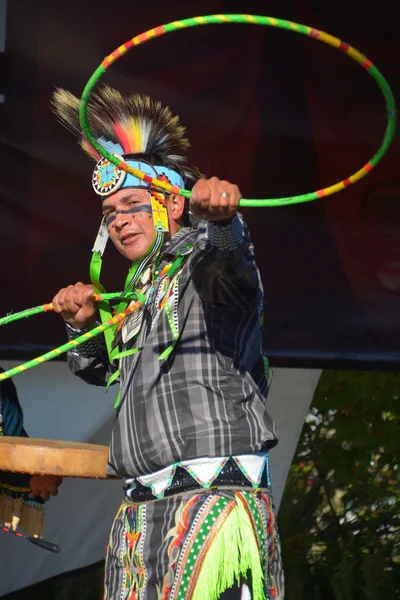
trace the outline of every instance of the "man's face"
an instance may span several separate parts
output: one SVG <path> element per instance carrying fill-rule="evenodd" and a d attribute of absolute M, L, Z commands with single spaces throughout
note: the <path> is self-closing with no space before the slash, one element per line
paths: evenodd
<path fill-rule="evenodd" d="M 150 194 L 144 189 L 125 188 L 118 191 L 114 194 L 103 201 L 103 213 L 105 216 L 109 234 L 112 241 L 120 253 L 132 262 L 137 260 L 145 256 L 152 244 L 155 236 Z"/>

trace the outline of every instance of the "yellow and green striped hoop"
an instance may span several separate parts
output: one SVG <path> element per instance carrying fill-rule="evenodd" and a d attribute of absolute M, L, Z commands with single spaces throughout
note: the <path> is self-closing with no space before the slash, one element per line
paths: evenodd
<path fill-rule="evenodd" d="M 80 106 L 80 123 L 85 136 L 97 151 L 115 165 L 154 186 L 190 198 L 191 192 L 152 178 L 106 151 L 92 134 L 87 117 L 87 109 L 91 94 L 101 77 L 108 68 L 132 48 L 162 35 L 186 28 L 212 24 L 241 23 L 269 26 L 303 34 L 340 50 L 361 65 L 373 78 L 383 94 L 386 102 L 387 116 L 387 122 L 381 146 L 371 159 L 360 169 L 348 177 L 337 183 L 313 192 L 289 197 L 266 199 L 240 199 L 240 206 L 253 207 L 262 207 L 279 206 L 300 203 L 318 199 L 341 191 L 365 177 L 381 160 L 386 153 L 394 137 L 396 126 L 396 107 L 394 97 L 390 87 L 383 75 L 372 62 L 352 46 L 325 32 L 294 22 L 266 16 L 239 14 L 216 14 L 185 19 L 156 27 L 141 34 L 127 41 L 106 57 L 90 78 L 83 91 Z"/>
<path fill-rule="evenodd" d="M 104 332 L 122 321 L 131 314 L 141 309 L 145 300 L 143 294 L 134 294 L 139 299 L 126 309 L 110 318 L 110 319 L 87 332 L 83 333 L 75 339 L 71 340 L 60 346 L 42 355 L 6 371 L 0 374 L 0 382 L 4 381 L 37 366 L 58 357 L 67 352 L 74 349 L 81 344 Z"/>

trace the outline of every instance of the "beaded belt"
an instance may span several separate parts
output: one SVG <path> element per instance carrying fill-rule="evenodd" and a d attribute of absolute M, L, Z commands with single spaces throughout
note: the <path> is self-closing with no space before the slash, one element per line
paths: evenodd
<path fill-rule="evenodd" d="M 200 489 L 210 489 L 231 487 L 236 488 L 271 489 L 270 479 L 268 453 L 260 453 L 252 455 L 244 455 L 221 458 L 206 458 L 183 461 L 152 474 L 135 478 L 126 479 L 125 494 L 127 502 L 144 502 Z"/>

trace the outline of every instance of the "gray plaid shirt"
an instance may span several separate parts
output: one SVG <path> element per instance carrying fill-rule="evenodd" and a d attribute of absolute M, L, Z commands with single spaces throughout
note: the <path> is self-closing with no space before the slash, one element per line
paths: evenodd
<path fill-rule="evenodd" d="M 155 288 L 150 302 L 145 309 L 138 339 L 127 343 L 122 350 L 139 347 L 140 352 L 120 359 L 121 401 L 113 428 L 107 474 L 132 477 L 148 474 L 183 460 L 201 457 L 216 457 L 254 453 L 273 446 L 278 442 L 274 424 L 266 409 L 268 388 L 261 351 L 263 342 L 260 321 L 263 305 L 262 287 L 246 225 L 240 216 L 235 216 L 230 225 L 201 222 L 197 230 L 181 229 L 163 249 L 161 266 L 174 260 L 179 253 L 187 253 L 187 259 L 169 292 L 169 302 L 179 334 L 173 352 L 161 361 L 159 357 L 175 339 L 165 310 L 159 310 L 160 290 Z M 104 340 L 99 337 L 83 345 L 67 355 L 71 371 L 92 385 L 105 385 L 114 368 L 106 358 Z"/>

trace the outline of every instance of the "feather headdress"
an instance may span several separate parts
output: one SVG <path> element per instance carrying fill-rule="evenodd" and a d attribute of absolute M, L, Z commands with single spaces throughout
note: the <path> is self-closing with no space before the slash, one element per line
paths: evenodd
<path fill-rule="evenodd" d="M 88 104 L 87 116 L 93 134 L 102 146 L 112 154 L 127 155 L 138 154 L 153 165 L 162 165 L 181 174 L 185 183 L 191 183 L 198 179 L 201 175 L 197 168 L 187 163 L 185 152 L 190 144 L 185 135 L 185 128 L 180 124 L 179 117 L 174 115 L 169 108 L 145 95 L 126 95 L 107 85 L 103 85 L 91 98 Z M 64 125 L 80 138 L 81 146 L 86 153 L 97 161 L 102 158 L 83 135 L 79 121 L 79 99 L 67 90 L 59 88 L 53 93 L 52 108 Z"/>

